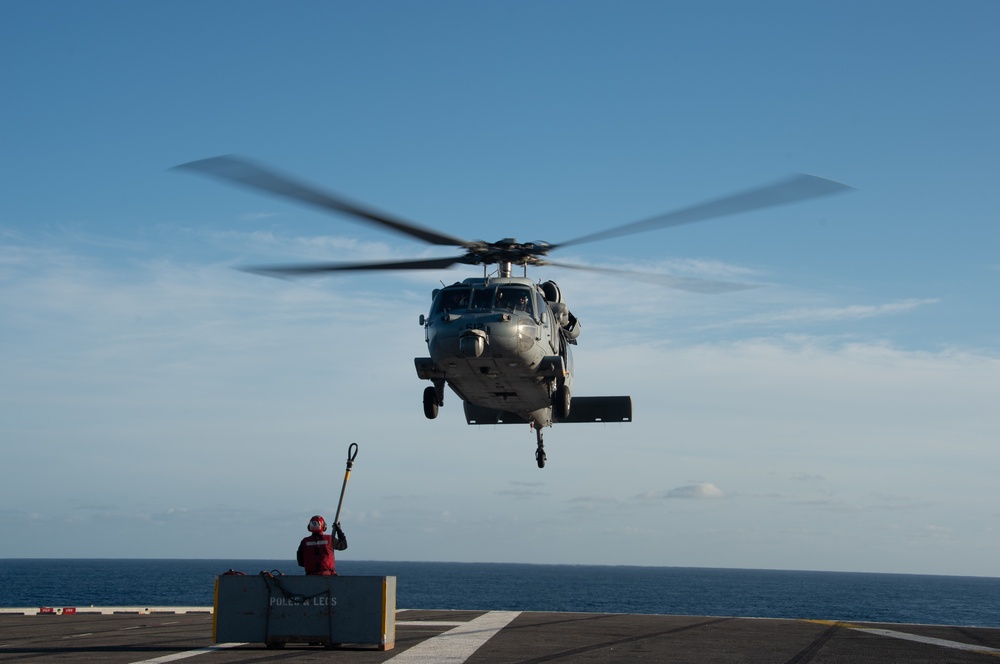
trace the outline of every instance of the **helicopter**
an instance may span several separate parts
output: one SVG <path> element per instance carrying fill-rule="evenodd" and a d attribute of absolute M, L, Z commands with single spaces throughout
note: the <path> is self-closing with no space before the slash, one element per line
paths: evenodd
<path fill-rule="evenodd" d="M 571 312 L 556 281 L 537 282 L 527 276 L 528 267 L 548 266 L 591 271 L 658 282 L 669 287 L 701 293 L 720 293 L 755 287 L 746 284 L 625 271 L 611 268 L 554 262 L 546 256 L 556 249 L 771 207 L 851 190 L 850 186 L 814 175 L 798 174 L 777 182 L 555 244 L 539 241 L 522 243 L 510 237 L 496 241 L 469 241 L 406 221 L 236 155 L 224 155 L 177 165 L 174 169 L 189 171 L 340 214 L 435 245 L 461 248 L 465 253 L 439 258 L 351 263 L 324 262 L 238 268 L 259 275 L 285 278 L 356 271 L 409 270 L 438 270 L 459 265 L 483 266 L 483 274 L 433 290 L 429 314 L 419 316 L 430 356 L 414 359 L 417 377 L 431 382 L 423 392 L 423 411 L 426 419 L 435 419 L 444 403 L 446 385 L 461 399 L 468 425 L 527 423 L 536 434 L 535 463 L 542 469 L 547 461 L 542 430 L 556 423 L 632 422 L 632 404 L 630 396 L 578 396 L 573 394 L 574 365 L 571 348 L 578 343 L 582 324 Z M 522 268 L 522 276 L 512 275 L 514 265 Z"/>

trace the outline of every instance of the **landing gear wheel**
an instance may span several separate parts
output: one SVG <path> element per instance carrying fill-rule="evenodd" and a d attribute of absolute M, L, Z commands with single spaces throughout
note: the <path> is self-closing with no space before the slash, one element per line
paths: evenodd
<path fill-rule="evenodd" d="M 546 461 L 546 455 L 544 450 L 542 433 L 540 429 L 536 430 L 537 438 L 537 447 L 535 455 L 538 468 L 544 468 Z"/>
<path fill-rule="evenodd" d="M 571 407 L 571 394 L 569 388 L 565 383 L 558 386 L 553 395 L 553 406 L 554 414 L 557 419 L 563 419 L 569 416 Z"/>
<path fill-rule="evenodd" d="M 425 390 L 423 396 L 423 408 L 426 419 L 434 419 L 438 416 L 439 406 L 436 387 L 432 386 L 428 386 Z"/>

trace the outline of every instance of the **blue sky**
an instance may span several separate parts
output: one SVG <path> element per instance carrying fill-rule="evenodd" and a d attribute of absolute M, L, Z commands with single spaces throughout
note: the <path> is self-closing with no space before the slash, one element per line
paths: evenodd
<path fill-rule="evenodd" d="M 996 3 L 639 2 L 89 3 L 44 2 L 0 4 L 1 105 L 0 214 L 0 556 L 290 558 L 310 514 L 334 512 L 349 443 L 361 446 L 342 518 L 355 559 L 596 563 L 998 575 L 1000 322 L 997 315 L 1000 142 Z M 528 427 L 468 427 L 452 394 L 434 422 L 424 420 L 412 358 L 426 353 L 418 320 L 435 285 L 477 274 L 472 271 L 280 281 L 231 270 L 253 263 L 449 256 L 448 251 L 169 168 L 182 162 L 228 153 L 245 155 L 421 224 L 466 238 L 562 241 L 805 172 L 848 183 L 856 192 L 564 250 L 557 260 L 758 284 L 756 289 L 708 297 L 590 273 L 541 268 L 531 276 L 557 280 L 584 329 L 576 355 L 577 394 L 631 394 L 636 422 L 624 425 L 559 425 L 545 432 L 550 464 L 539 471 Z M 69 544 L 52 551 L 53 529 Z"/>

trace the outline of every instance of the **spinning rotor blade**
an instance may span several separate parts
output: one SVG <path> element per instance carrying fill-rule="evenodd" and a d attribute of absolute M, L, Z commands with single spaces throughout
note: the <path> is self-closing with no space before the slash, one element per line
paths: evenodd
<path fill-rule="evenodd" d="M 733 292 L 758 288 L 758 285 L 705 279 L 680 277 L 664 274 L 623 270 L 601 267 L 570 264 L 558 262 L 547 261 L 543 264 L 562 268 L 611 274 L 616 276 L 639 280 L 684 291 L 707 294 L 713 294 Z"/>
<path fill-rule="evenodd" d="M 590 234 L 551 247 L 562 247 L 607 239 L 667 227 L 676 226 L 799 201 L 846 191 L 853 187 L 827 179 L 805 174 L 799 174 L 781 182 L 731 195 L 665 214 Z"/>
<path fill-rule="evenodd" d="M 455 264 L 467 262 L 464 256 L 459 257 L 383 262 L 353 263 L 327 263 L 299 264 L 279 266 L 260 266 L 237 268 L 242 271 L 265 276 L 281 277 L 295 277 L 316 275 L 344 271 L 414 270 L 448 268 Z"/>
<path fill-rule="evenodd" d="M 275 172 L 236 156 L 221 156 L 177 165 L 174 169 L 194 171 L 253 189 L 267 192 L 327 210 L 343 213 L 367 222 L 388 228 L 431 244 L 451 246 L 468 246 L 466 241 L 419 226 L 364 207 L 341 197 Z"/>

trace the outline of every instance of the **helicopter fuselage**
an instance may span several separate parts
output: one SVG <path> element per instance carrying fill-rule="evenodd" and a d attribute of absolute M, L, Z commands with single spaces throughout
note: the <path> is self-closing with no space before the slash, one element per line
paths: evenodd
<path fill-rule="evenodd" d="M 569 348 L 579 331 L 579 324 L 560 300 L 558 288 L 552 281 L 540 286 L 528 278 L 501 277 L 497 278 L 471 278 L 435 291 L 430 314 L 422 319 L 430 358 L 416 358 L 418 376 L 433 382 L 440 392 L 446 384 L 467 404 L 514 414 L 537 427 L 550 426 L 553 421 L 553 407 L 557 416 L 567 414 L 572 386 L 572 360 Z M 444 395 L 437 394 L 439 405 Z"/>

